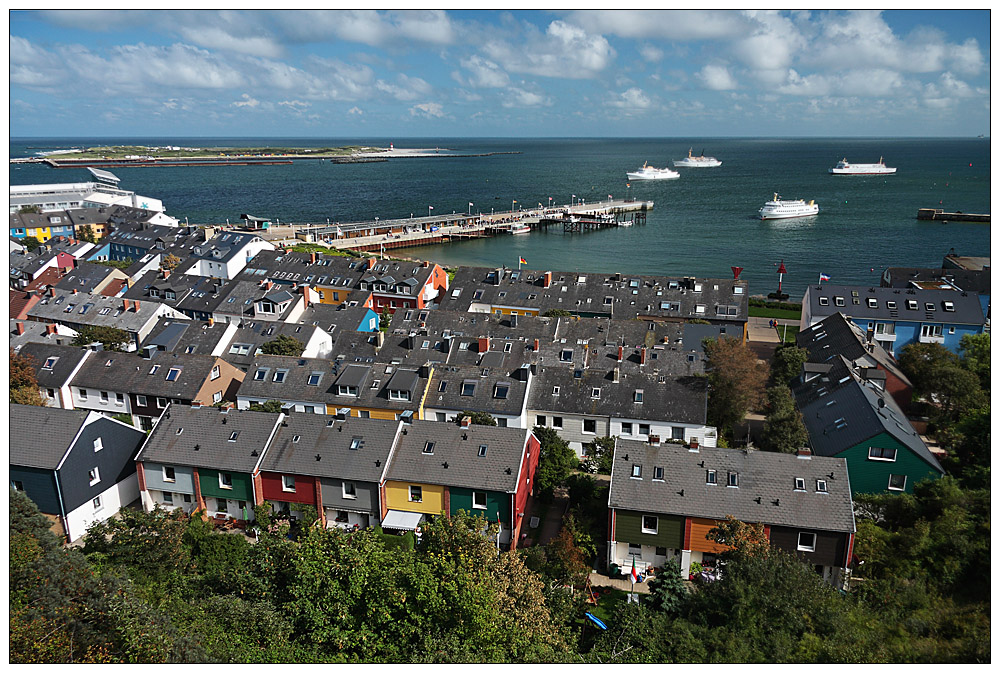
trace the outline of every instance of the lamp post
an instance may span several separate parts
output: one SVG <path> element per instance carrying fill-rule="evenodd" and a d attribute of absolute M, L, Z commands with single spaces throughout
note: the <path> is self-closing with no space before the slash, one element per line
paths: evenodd
<path fill-rule="evenodd" d="M 434 207 L 432 206 L 428 206 L 428 217 L 432 216 L 431 215 L 431 211 L 432 211 Z"/>
<path fill-rule="evenodd" d="M 575 203 L 576 195 L 574 194 L 573 193 L 571 203 L 571 207 L 576 204 Z"/>

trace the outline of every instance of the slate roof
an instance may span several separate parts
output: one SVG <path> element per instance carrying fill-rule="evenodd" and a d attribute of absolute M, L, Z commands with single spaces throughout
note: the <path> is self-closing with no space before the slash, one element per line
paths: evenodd
<path fill-rule="evenodd" d="M 149 462 L 219 469 L 251 474 L 265 449 L 282 414 L 233 410 L 225 412 L 213 407 L 192 407 L 169 404 L 136 459 L 139 462 Z M 239 432 L 234 441 L 229 440 L 234 432 Z"/>
<path fill-rule="evenodd" d="M 259 353 L 263 345 L 283 335 L 291 337 L 306 345 L 312 338 L 317 328 L 311 325 L 306 325 L 273 321 L 254 320 L 256 321 L 244 321 L 243 325 L 237 329 L 232 338 L 227 344 L 222 356 L 228 362 L 240 367 L 247 367 L 267 356 Z M 238 345 L 248 345 L 247 351 L 244 355 Z"/>
<path fill-rule="evenodd" d="M 96 294 L 79 293 L 75 295 L 64 290 L 52 289 L 54 296 L 50 297 L 47 292 L 28 312 L 29 317 L 47 322 L 114 327 L 135 333 L 139 331 L 161 311 L 161 304 L 141 300 L 138 311 L 133 308 L 124 311 L 123 299 Z M 73 310 L 66 311 L 71 305 Z"/>
<path fill-rule="evenodd" d="M 474 425 L 464 428 L 457 424 L 415 420 L 410 424 L 405 424 L 397 440 L 396 448 L 386 479 L 406 482 L 432 484 L 509 493 L 517 489 L 520 466 L 530 430 L 518 428 L 505 428 Z M 424 450 L 428 442 L 434 442 L 433 454 L 425 454 Z M 485 456 L 478 456 L 482 444 L 487 447 Z"/>
<path fill-rule="evenodd" d="M 633 511 L 707 518 L 721 520 L 730 515 L 745 522 L 840 532 L 855 532 L 855 527 L 846 459 L 813 456 L 807 459 L 796 455 L 732 449 L 702 447 L 696 452 L 675 444 L 661 444 L 658 448 L 646 443 L 619 439 L 616 446 L 608 507 Z M 727 486 L 729 472 L 738 474 L 738 488 Z M 707 470 L 716 470 L 717 485 L 707 484 Z M 795 477 L 805 479 L 805 491 L 795 491 Z M 653 480 L 654 467 L 663 467 L 663 481 Z M 817 492 L 816 484 L 819 479 L 826 481 L 828 493 Z M 632 465 L 641 465 L 641 479 L 632 478 Z"/>
<path fill-rule="evenodd" d="M 215 294 L 221 285 L 209 278 L 181 273 L 172 273 L 166 278 L 162 278 L 162 271 L 151 270 L 140 276 L 124 295 L 124 298 L 158 302 L 180 309 L 181 305 L 191 292 L 200 290 Z M 167 290 L 173 292 L 175 296 L 168 299 L 166 295 Z"/>
<path fill-rule="evenodd" d="M 112 391 L 119 391 L 148 396 L 155 396 L 183 400 L 193 400 L 218 362 L 218 358 L 208 355 L 176 353 L 155 353 L 150 360 L 136 353 L 120 353 L 108 351 L 100 351 L 93 354 L 81 368 L 73 381 L 73 385 Z M 181 371 L 173 382 L 166 379 L 172 367 L 180 367 Z"/>
<path fill-rule="evenodd" d="M 147 346 L 154 345 L 161 351 L 186 353 L 188 349 L 192 347 L 191 353 L 205 355 L 210 355 L 220 344 L 229 326 L 227 323 L 219 323 L 209 326 L 207 322 L 175 318 L 160 318 L 140 346 L 140 351 Z"/>
<path fill-rule="evenodd" d="M 19 353 L 27 343 L 41 343 L 61 345 L 70 345 L 78 332 L 63 325 L 56 325 L 57 334 L 47 334 L 47 324 L 35 321 L 20 321 L 12 319 L 9 322 L 9 346 Z M 16 322 L 22 322 L 24 326 L 24 334 L 17 335 Z"/>
<path fill-rule="evenodd" d="M 82 348 L 66 345 L 57 345 L 53 343 L 28 343 L 21 349 L 19 354 L 23 356 L 29 356 L 33 359 L 35 372 L 39 387 L 43 389 L 48 388 L 57 389 L 70 382 L 72 371 L 92 352 Z M 49 358 L 57 358 L 53 367 L 47 369 L 43 368 Z"/>
<path fill-rule="evenodd" d="M 55 470 L 90 413 L 83 410 L 73 410 L 13 404 L 9 404 L 10 443 L 9 448 L 10 465 Z"/>
<path fill-rule="evenodd" d="M 978 325 L 984 325 L 984 315 L 977 293 L 951 290 L 910 289 L 823 284 L 807 286 L 805 300 L 809 302 L 810 315 L 816 320 L 839 311 L 856 320 L 927 322 Z M 916 301 L 916 309 L 909 309 L 907 301 Z M 946 302 L 950 302 L 955 310 L 946 310 Z M 820 305 L 820 298 L 828 300 L 828 305 Z M 895 302 L 896 309 L 888 306 L 889 301 Z M 837 306 L 838 298 L 843 301 L 844 306 Z M 869 299 L 874 299 L 874 306 L 869 306 Z M 928 303 L 934 308 L 927 311 Z"/>
<path fill-rule="evenodd" d="M 793 388 L 797 405 L 810 438 L 810 444 L 814 453 L 821 456 L 834 456 L 846 449 L 885 432 L 911 449 L 915 454 L 936 469 L 943 472 L 941 466 L 913 428 L 890 394 L 860 380 L 851 370 L 850 362 L 842 356 L 831 362 L 831 370 Z"/>
<path fill-rule="evenodd" d="M 110 275 L 114 274 L 117 269 L 99 264 L 83 261 L 78 261 L 76 266 L 61 278 L 54 286 L 59 289 L 71 290 L 75 289 L 81 292 L 87 293 L 91 292 Z"/>
<path fill-rule="evenodd" d="M 942 285 L 950 284 L 962 291 L 990 294 L 991 280 L 989 270 L 973 270 L 950 268 L 939 268 L 889 267 L 883 274 L 881 281 L 882 287 L 905 288 L 913 287 L 912 282 L 932 282 L 944 280 Z"/>
<path fill-rule="evenodd" d="M 798 332 L 796 336 L 796 345 L 807 350 L 809 362 L 817 363 L 829 361 L 841 355 L 853 362 L 864 361 L 870 366 L 880 365 L 907 385 L 912 387 L 911 383 L 893 359 L 877 341 L 872 341 L 866 348 L 867 337 L 856 324 L 850 321 L 842 314 L 838 312 L 807 328 Z"/>
<path fill-rule="evenodd" d="M 325 404 L 335 391 L 334 383 L 338 374 L 334 363 L 324 359 L 287 356 L 257 355 L 250 366 L 238 392 L 240 397 L 292 400 Z M 309 385 L 309 379 L 315 372 L 321 375 L 317 385 Z M 279 370 L 286 372 L 283 382 L 275 382 L 274 377 Z"/>
<path fill-rule="evenodd" d="M 226 263 L 243 254 L 247 245 L 257 240 L 263 240 L 256 234 L 225 231 L 217 234 L 207 241 L 195 245 L 191 252 L 191 257 L 214 262 Z"/>
<path fill-rule="evenodd" d="M 378 483 L 388 461 L 400 421 L 348 417 L 341 421 L 332 416 L 291 413 L 280 426 L 260 466 L 263 471 Z"/>
<path fill-rule="evenodd" d="M 525 400 L 528 387 L 527 381 L 520 381 L 518 367 L 511 368 L 502 366 L 492 368 L 475 365 L 436 365 L 425 403 L 425 407 L 458 411 L 482 411 L 493 415 L 516 416 L 520 415 L 525 407 Z M 472 395 L 462 394 L 468 391 L 465 385 L 466 381 L 473 384 Z M 506 396 L 500 389 L 506 386 Z"/>
<path fill-rule="evenodd" d="M 546 289 L 543 282 L 545 271 L 525 269 L 465 267 L 459 269 L 441 303 L 441 309 L 468 311 L 473 303 L 534 309 L 543 312 L 554 309 L 628 319 L 643 317 L 680 320 L 693 318 L 740 323 L 747 320 L 747 282 L 743 280 L 702 279 L 559 271 L 551 271 L 551 285 Z"/>
<path fill-rule="evenodd" d="M 314 325 L 333 335 L 340 331 L 356 331 L 370 311 L 367 307 L 361 306 L 349 307 L 344 304 L 336 305 L 317 303 L 313 302 L 300 316 L 297 321 L 303 324 Z M 376 317 L 376 329 L 379 321 Z"/>

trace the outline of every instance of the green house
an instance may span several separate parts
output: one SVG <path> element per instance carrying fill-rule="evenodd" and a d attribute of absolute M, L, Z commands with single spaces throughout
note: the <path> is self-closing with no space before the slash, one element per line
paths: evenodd
<path fill-rule="evenodd" d="M 844 457 L 848 464 L 852 495 L 860 493 L 891 493 L 912 492 L 915 484 L 926 479 L 936 479 L 944 473 L 940 464 L 914 429 L 888 392 L 875 380 L 866 380 L 854 372 L 849 361 L 839 355 L 824 364 L 808 363 L 804 366 L 803 381 L 794 390 L 797 405 L 809 435 L 810 447 L 815 455 Z"/>

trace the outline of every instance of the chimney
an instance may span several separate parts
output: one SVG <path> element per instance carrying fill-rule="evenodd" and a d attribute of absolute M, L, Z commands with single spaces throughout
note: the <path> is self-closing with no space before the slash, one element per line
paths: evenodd
<path fill-rule="evenodd" d="M 57 328 L 56 324 L 47 324 L 45 334 L 48 335 L 57 334 Z"/>
<path fill-rule="evenodd" d="M 812 455 L 812 450 L 808 447 L 801 447 L 797 452 L 797 457 L 804 459 L 811 459 Z"/>
<path fill-rule="evenodd" d="M 488 351 L 490 347 L 490 337 L 480 337 L 478 340 L 478 352 L 482 353 Z"/>
<path fill-rule="evenodd" d="M 19 335 L 23 335 L 25 332 L 25 327 L 23 322 L 19 321 L 15 324 L 16 329 L 16 333 Z"/>
<path fill-rule="evenodd" d="M 463 428 L 467 428 L 470 426 L 471 422 L 471 417 L 467 416 L 463 416 L 461 420 L 461 427 Z"/>
<path fill-rule="evenodd" d="M 617 383 L 616 384 L 620 382 L 620 367 L 615 367 L 613 370 L 613 383 Z"/>
<path fill-rule="evenodd" d="M 48 288 L 48 296 L 51 297 L 55 297 L 55 294 L 54 287 L 50 286 Z"/>
<path fill-rule="evenodd" d="M 317 259 L 317 253 L 313 251 L 310 255 L 310 262 L 311 264 L 315 264 Z"/>
<path fill-rule="evenodd" d="M 699 450 L 699 437 L 693 437 L 690 439 L 689 446 L 690 450 L 695 451 Z"/>
<path fill-rule="evenodd" d="M 495 269 L 494 278 L 494 285 L 498 287 L 501 283 L 504 273 L 504 268 Z"/>
<path fill-rule="evenodd" d="M 376 351 L 382 348 L 384 344 L 385 338 L 385 333 L 379 329 L 376 333 Z"/>
<path fill-rule="evenodd" d="M 162 277 L 163 279 L 167 279 L 171 275 L 171 271 L 168 269 L 163 269 L 162 272 Z"/>
<path fill-rule="evenodd" d="M 270 291 L 273 286 L 273 282 L 270 280 L 265 280 L 263 285 L 263 289 L 266 291 Z"/>
<path fill-rule="evenodd" d="M 72 291 L 73 296 L 78 294 L 78 289 L 74 288 Z"/>
<path fill-rule="evenodd" d="M 619 346 L 618 351 L 617 361 L 622 363 L 623 358 L 623 354 L 624 350 L 623 346 Z"/>
<path fill-rule="evenodd" d="M 134 301 L 133 302 L 133 308 L 135 312 L 139 312 L 140 308 L 140 301 L 136 300 Z"/>
<path fill-rule="evenodd" d="M 534 339 L 534 351 L 537 352 L 540 347 L 540 343 L 538 338 Z"/>
<path fill-rule="evenodd" d="M 124 299 L 123 302 L 123 310 L 127 312 L 131 309 L 132 301 L 128 299 Z"/>
<path fill-rule="evenodd" d="M 648 435 L 649 444 L 654 447 L 660 446 L 660 435 Z"/>
<path fill-rule="evenodd" d="M 425 268 L 429 267 L 429 261 L 425 260 L 424 260 L 422 264 L 423 267 Z"/>
<path fill-rule="evenodd" d="M 542 285 L 544 289 L 550 287 L 552 279 L 552 275 L 551 271 L 546 271 L 543 275 L 543 283 Z"/>
<path fill-rule="evenodd" d="M 366 264 L 368 265 L 365 267 L 369 270 L 373 268 L 376 264 L 376 260 L 374 258 L 370 257 L 369 257 Z"/>
<path fill-rule="evenodd" d="M 201 408 L 203 403 L 199 400 L 195 400 L 190 403 L 191 408 Z"/>
<path fill-rule="evenodd" d="M 640 350 L 640 365 L 644 365 L 646 362 L 646 347 L 642 347 Z"/>

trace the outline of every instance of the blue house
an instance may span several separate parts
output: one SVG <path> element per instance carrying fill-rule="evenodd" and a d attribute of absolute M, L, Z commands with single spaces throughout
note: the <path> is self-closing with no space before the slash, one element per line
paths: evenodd
<path fill-rule="evenodd" d="M 964 335 L 983 333 L 988 323 L 978 293 L 946 289 L 929 289 L 857 286 L 821 284 L 808 286 L 804 294 L 800 330 L 803 330 L 835 313 L 840 312 L 892 355 L 898 354 L 903 347 L 912 343 L 939 343 L 952 352 L 958 352 L 961 339 Z"/>

